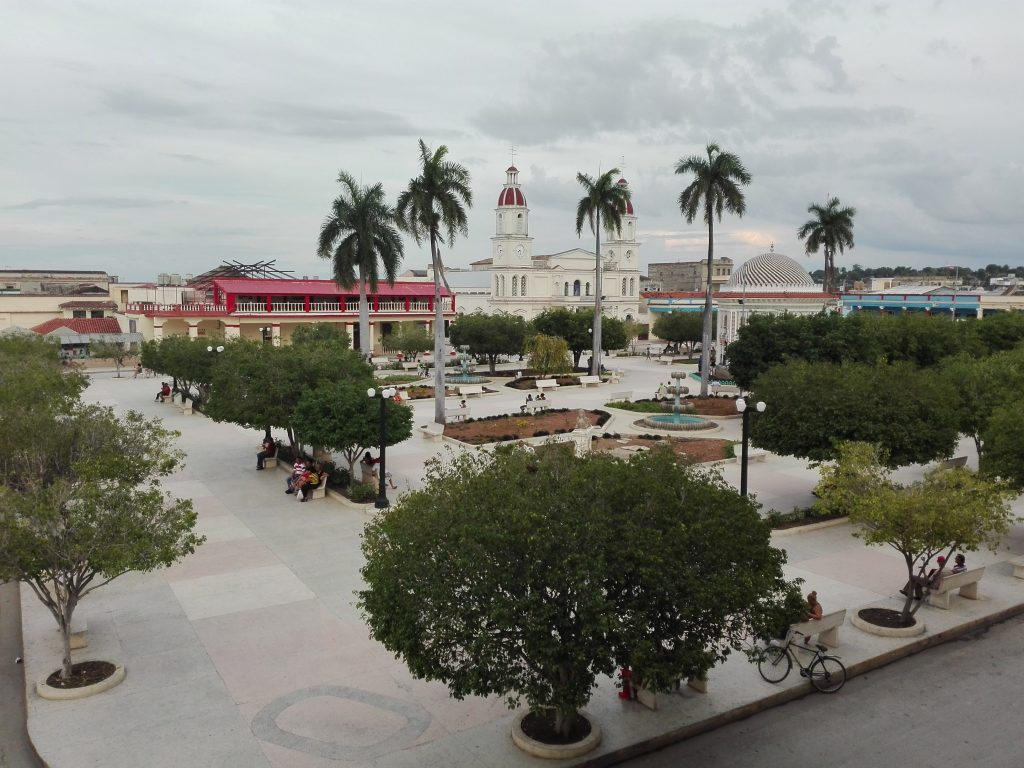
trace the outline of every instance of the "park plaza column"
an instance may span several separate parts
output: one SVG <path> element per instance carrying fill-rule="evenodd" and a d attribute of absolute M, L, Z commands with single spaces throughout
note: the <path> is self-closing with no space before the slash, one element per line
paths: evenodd
<path fill-rule="evenodd" d="M 198 322 L 196 323 L 190 323 L 188 326 L 188 334 L 189 338 L 194 339 L 199 338 L 199 333 Z"/>

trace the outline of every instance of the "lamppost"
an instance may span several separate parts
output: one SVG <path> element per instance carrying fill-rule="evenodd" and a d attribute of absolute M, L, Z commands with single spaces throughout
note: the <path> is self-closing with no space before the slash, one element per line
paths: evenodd
<path fill-rule="evenodd" d="M 207 347 L 208 354 L 212 359 L 217 354 L 223 353 L 225 349 L 224 345 L 213 346 L 211 345 Z M 209 382 L 199 385 L 199 390 L 202 396 L 203 403 L 205 403 L 209 394 Z M 185 400 L 184 393 L 182 396 L 182 403 L 184 404 Z"/>
<path fill-rule="evenodd" d="M 740 490 L 741 496 L 747 497 L 747 479 L 748 457 L 749 429 L 749 419 L 751 411 L 751 407 L 759 413 L 763 413 L 766 409 L 766 405 L 763 401 L 759 401 L 755 404 L 748 404 L 745 399 L 741 398 L 736 400 L 736 409 L 742 416 L 742 438 L 741 461 L 741 471 Z"/>
<path fill-rule="evenodd" d="M 382 389 L 378 392 L 373 388 L 367 389 L 367 396 L 372 399 L 379 399 L 380 404 L 379 419 L 379 482 L 378 497 L 375 502 L 375 507 L 381 509 L 391 506 L 386 494 L 386 406 L 386 402 L 396 396 L 396 388 L 389 387 Z"/>

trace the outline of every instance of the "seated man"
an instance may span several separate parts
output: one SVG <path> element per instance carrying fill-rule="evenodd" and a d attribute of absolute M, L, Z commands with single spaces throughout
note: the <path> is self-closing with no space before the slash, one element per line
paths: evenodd
<path fill-rule="evenodd" d="M 263 470 L 265 467 L 265 460 L 269 458 L 274 458 L 276 454 L 276 444 L 268 433 L 263 440 L 260 452 L 257 453 L 257 470 Z"/>
<path fill-rule="evenodd" d="M 156 397 L 154 401 L 165 402 L 166 398 L 172 394 L 171 390 L 167 382 L 162 382 L 161 388 Z"/>
<path fill-rule="evenodd" d="M 946 558 L 940 555 L 937 559 L 937 567 L 932 569 L 925 575 L 919 574 L 913 577 L 905 587 L 900 590 L 901 595 L 909 596 L 909 587 L 913 586 L 914 600 L 923 600 L 923 593 L 925 588 L 932 589 L 938 586 L 941 581 L 942 573 Z"/>
<path fill-rule="evenodd" d="M 293 465 L 293 469 L 291 474 L 287 480 L 287 487 L 286 494 L 293 494 L 295 490 L 295 486 L 306 470 L 306 465 L 302 458 L 298 456 Z"/>
<path fill-rule="evenodd" d="M 323 483 L 325 479 L 321 465 L 316 461 L 312 466 L 307 468 L 294 485 L 295 493 L 298 497 L 300 502 L 305 502 L 311 493 Z"/>

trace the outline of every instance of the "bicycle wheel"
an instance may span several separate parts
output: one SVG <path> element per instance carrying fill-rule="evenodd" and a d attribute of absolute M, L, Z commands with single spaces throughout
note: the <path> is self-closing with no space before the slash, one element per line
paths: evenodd
<path fill-rule="evenodd" d="M 827 656 L 822 656 L 813 663 L 809 670 L 809 676 L 812 684 L 820 693 L 833 693 L 842 688 L 846 681 L 846 670 L 842 663 L 835 657 Z"/>
<path fill-rule="evenodd" d="M 784 648 L 769 645 L 762 653 L 757 663 L 759 672 L 763 679 L 771 683 L 778 683 L 787 677 L 792 665 L 792 660 Z"/>

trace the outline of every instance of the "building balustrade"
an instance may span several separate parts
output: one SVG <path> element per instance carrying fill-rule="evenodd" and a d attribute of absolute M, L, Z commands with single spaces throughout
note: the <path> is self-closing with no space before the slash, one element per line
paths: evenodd
<path fill-rule="evenodd" d="M 347 300 L 321 301 L 311 301 L 307 311 L 305 301 L 273 302 L 268 310 L 266 301 L 254 301 L 236 302 L 233 311 L 229 311 L 227 305 L 207 303 L 170 304 L 151 302 L 130 302 L 125 305 L 125 313 L 172 315 L 230 315 L 317 314 L 337 314 L 358 315 L 359 305 L 358 299 L 352 298 Z M 371 296 L 368 301 L 370 315 L 383 314 L 426 313 L 431 311 L 431 302 L 422 300 L 414 301 L 396 300 L 377 301 L 376 306 Z M 452 298 L 446 297 L 442 299 L 443 312 L 452 312 Z"/>

